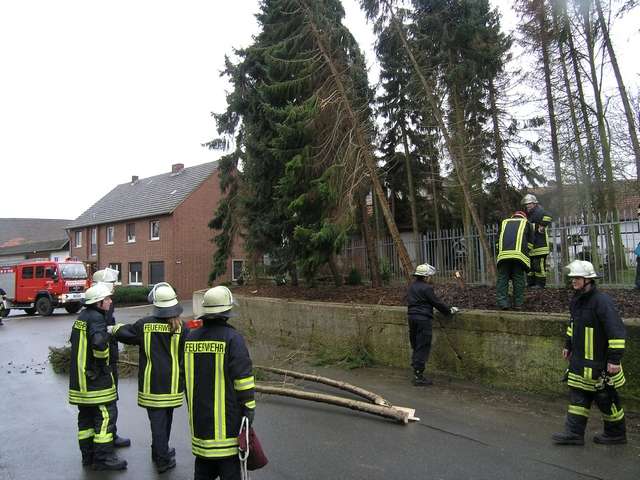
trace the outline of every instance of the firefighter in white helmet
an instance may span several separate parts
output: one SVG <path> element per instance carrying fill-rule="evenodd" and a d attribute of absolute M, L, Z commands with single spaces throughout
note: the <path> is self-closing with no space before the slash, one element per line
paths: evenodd
<path fill-rule="evenodd" d="M 528 286 L 534 288 L 545 288 L 546 284 L 546 259 L 550 252 L 548 236 L 548 228 L 552 221 L 552 216 L 541 207 L 535 195 L 528 194 L 523 197 L 521 204 L 525 206 L 528 221 L 532 224 L 534 233 L 533 236 L 533 247 L 529 252 L 531 267 L 528 274 Z"/>
<path fill-rule="evenodd" d="M 108 267 L 95 272 L 92 277 L 93 284 L 102 284 L 109 288 L 113 294 L 115 286 L 120 284 L 118 281 L 119 271 Z M 119 352 L 118 343 L 115 338 L 110 338 L 110 346 L 109 350 L 110 356 L 110 364 L 115 383 L 117 390 L 119 377 L 118 372 Z M 114 447 L 121 448 L 130 446 L 132 441 L 128 438 L 117 435 L 117 425 L 114 425 Z M 109 309 L 106 314 L 106 323 L 108 327 L 115 325 L 115 317 L 114 312 L 115 306 L 113 300 Z"/>
<path fill-rule="evenodd" d="M 414 275 L 414 280 L 406 293 L 409 336 L 412 352 L 411 365 L 414 376 L 412 382 L 415 386 L 425 386 L 432 385 L 432 381 L 424 376 L 424 372 L 431 348 L 432 334 L 433 308 L 436 308 L 445 315 L 451 315 L 459 310 L 455 307 L 449 307 L 440 300 L 435 293 L 431 284 L 436 271 L 434 267 L 428 264 L 417 265 Z"/>
<path fill-rule="evenodd" d="M 112 335 L 123 343 L 139 346 L 138 405 L 147 410 L 152 435 L 151 457 L 158 472 L 162 473 L 175 467 L 175 449 L 169 447 L 169 443 L 174 409 L 182 406 L 184 389 L 182 370 L 182 365 L 186 332 L 182 325 L 180 317 L 182 310 L 175 291 L 171 285 L 165 282 L 155 284 L 149 295 L 149 301 L 154 305 L 152 314 L 128 325 L 116 324 L 112 330 Z"/>
<path fill-rule="evenodd" d="M 194 480 L 207 480 L 219 477 L 223 480 L 241 479 L 240 461 L 238 455 L 238 436 L 243 418 L 247 417 L 252 423 L 256 404 L 254 398 L 255 381 L 252 370 L 252 362 L 242 335 L 229 324 L 228 320 L 234 316 L 234 304 L 232 292 L 226 286 L 218 286 L 208 290 L 204 295 L 202 306 L 203 315 L 199 317 L 203 322 L 202 328 L 190 330 L 186 340 L 184 364 L 186 384 L 186 393 L 192 440 L 192 451 L 195 456 Z"/>
<path fill-rule="evenodd" d="M 594 436 L 593 441 L 600 444 L 626 444 L 626 433 L 624 411 L 621 405 L 618 390 L 625 382 L 621 361 L 625 347 L 625 327 L 611 297 L 597 289 L 595 281 L 598 275 L 589 261 L 575 260 L 567 266 L 575 294 L 570 304 L 571 319 L 567 328 L 563 356 L 569 363 L 567 379 L 570 390 L 570 403 L 563 432 L 552 434 L 553 441 L 557 444 L 583 445 L 585 431 L 591 405 L 595 401 L 602 414 L 605 431 Z"/>
<path fill-rule="evenodd" d="M 103 283 L 96 283 L 85 292 L 85 308 L 74 323 L 71 331 L 70 377 L 68 397 L 70 403 L 78 406 L 78 439 L 82 457 L 82 464 L 86 466 L 91 465 L 96 470 L 121 470 L 127 468 L 127 462 L 118 458 L 114 452 L 113 442 L 117 415 L 116 403 L 117 393 L 109 361 L 110 345 L 106 322 L 106 314 L 111 304 L 111 289 Z"/>

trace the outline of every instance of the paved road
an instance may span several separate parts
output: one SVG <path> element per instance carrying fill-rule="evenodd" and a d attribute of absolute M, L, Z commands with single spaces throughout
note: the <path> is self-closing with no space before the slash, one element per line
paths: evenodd
<path fill-rule="evenodd" d="M 417 389 L 407 384 L 404 371 L 381 369 L 367 369 L 349 372 L 330 368 L 320 373 L 346 380 L 377 392 L 396 404 L 414 407 L 422 421 L 405 426 L 372 416 L 333 407 L 278 397 L 261 396 L 258 401 L 256 427 L 270 460 L 266 468 L 251 475 L 255 480 L 394 479 L 500 480 L 527 479 L 640 479 L 640 437 L 632 434 L 629 446 L 601 447 L 590 442 L 584 447 L 557 447 L 550 444 L 549 435 L 561 426 L 565 399 L 550 402 L 498 394 L 474 387 L 440 381 L 433 388 Z M 150 460 L 150 436 L 146 411 L 136 406 L 136 380 L 121 380 L 118 425 L 121 433 L 132 438 L 133 446 L 119 452 L 130 462 L 127 472 L 106 474 L 82 468 L 76 442 L 76 408 L 66 403 L 67 379 L 52 372 L 46 361 L 48 346 L 65 344 L 74 317 L 61 310 L 51 318 L 11 315 L 0 329 L 0 476 L 1 480 L 41 479 L 50 480 L 119 478 L 124 479 L 192 479 L 193 459 L 190 450 L 185 407 L 176 410 L 171 443 L 177 450 L 178 468 L 162 475 L 156 474 Z M 118 321 L 131 322 L 149 312 L 148 307 L 116 310 Z M 589 437 L 600 427 L 599 414 L 593 411 Z"/>

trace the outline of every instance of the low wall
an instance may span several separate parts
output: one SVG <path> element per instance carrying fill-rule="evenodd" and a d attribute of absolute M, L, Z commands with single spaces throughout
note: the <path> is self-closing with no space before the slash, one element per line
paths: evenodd
<path fill-rule="evenodd" d="M 434 321 L 434 335 L 431 355 L 428 365 L 429 371 L 508 389 L 547 394 L 566 394 L 566 384 L 559 382 L 567 363 L 560 357 L 568 314 L 518 313 L 468 310 L 451 317 L 438 316 Z M 251 343 L 307 350 L 312 352 L 354 346 L 364 346 L 376 363 L 396 367 L 409 368 L 410 351 L 405 307 L 341 304 L 236 296 L 238 316 L 232 323 L 245 334 Z M 626 405 L 636 410 L 640 410 L 640 319 L 625 319 L 627 330 L 627 347 L 623 361 L 627 382 L 621 392 Z M 202 292 L 195 292 L 194 297 L 194 314 L 200 311 Z"/>

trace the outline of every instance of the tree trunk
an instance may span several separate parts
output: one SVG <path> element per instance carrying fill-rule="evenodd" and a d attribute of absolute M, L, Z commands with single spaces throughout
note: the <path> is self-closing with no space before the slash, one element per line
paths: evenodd
<path fill-rule="evenodd" d="M 496 156 L 499 195 L 501 207 L 501 217 L 505 219 L 509 212 L 509 201 L 507 195 L 507 182 L 505 165 L 504 161 L 503 140 L 502 141 L 499 125 L 499 119 L 497 103 L 497 94 L 494 81 L 490 78 L 489 85 L 489 97 L 493 128 L 493 134 Z"/>
<path fill-rule="evenodd" d="M 490 276 L 490 280 L 495 279 L 495 265 L 489 245 L 469 188 L 469 182 L 465 175 L 463 167 L 463 161 L 458 156 L 451 138 L 449 131 L 439 110 L 439 106 L 430 83 L 424 75 L 411 49 L 408 44 L 406 37 L 401 25 L 388 1 L 384 0 L 384 3 L 391 17 L 395 29 L 411 62 L 415 73 L 418 77 L 423 88 L 428 105 L 433 113 L 439 128 L 442 134 L 448 151 L 456 168 L 459 183 L 462 189 L 464 198 L 480 236 L 480 243 L 484 251 L 488 269 Z"/>
<path fill-rule="evenodd" d="M 413 175 L 410 159 L 410 155 L 406 131 L 404 125 L 401 125 L 402 135 L 402 139 L 405 155 L 405 165 L 407 176 L 411 214 L 413 234 L 414 244 L 415 260 L 417 264 L 422 263 L 421 247 L 419 239 L 419 234 L 415 193 Z"/>
<path fill-rule="evenodd" d="M 636 180 L 640 182 L 640 147 L 632 109 L 630 103 L 621 74 L 610 37 L 607 23 L 604 18 L 603 12 L 600 0 L 595 0 L 596 9 L 597 9 L 599 22 L 607 50 L 617 82 L 618 88 L 623 104 L 630 137 L 634 153 L 636 168 Z"/>
<path fill-rule="evenodd" d="M 438 191 L 436 179 L 436 171 L 434 167 L 435 159 L 429 158 L 429 165 L 431 177 L 432 193 L 434 220 L 436 248 L 436 267 L 438 271 L 443 271 L 444 266 L 441 236 L 441 227 L 438 203 Z"/>
<path fill-rule="evenodd" d="M 547 21 L 544 0 L 537 0 L 536 17 L 540 31 L 540 42 L 543 64 L 545 83 L 547 106 L 551 137 L 552 154 L 558 195 L 558 212 L 559 216 L 564 217 L 564 192 L 558 140 L 557 124 L 552 89 L 551 66 L 551 61 L 549 51 L 549 38 L 547 30 Z M 565 252 L 565 248 L 561 251 Z"/>
<path fill-rule="evenodd" d="M 373 238 L 373 234 L 371 230 L 366 203 L 366 194 L 362 193 L 360 195 L 360 202 L 361 219 L 362 233 L 365 243 L 368 262 L 369 266 L 371 283 L 373 287 L 380 287 L 382 284 L 380 272 L 380 266 L 376 244 Z"/>
<path fill-rule="evenodd" d="M 309 8 L 305 0 L 298 0 L 301 6 L 305 11 L 317 45 L 325 62 L 329 68 L 337 91 L 354 132 L 356 144 L 359 148 L 372 184 L 374 192 L 380 201 L 380 206 L 395 247 L 406 278 L 409 283 L 412 278 L 413 266 L 405 246 L 400 236 L 397 226 L 387 203 L 385 194 L 380 181 L 376 164 L 370 144 L 366 139 L 361 123 L 353 109 L 340 73 L 327 49 L 322 35 L 316 24 Z"/>

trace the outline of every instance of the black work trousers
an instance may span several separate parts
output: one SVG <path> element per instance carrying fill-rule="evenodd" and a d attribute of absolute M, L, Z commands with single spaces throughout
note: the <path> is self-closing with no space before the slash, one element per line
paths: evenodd
<path fill-rule="evenodd" d="M 408 318 L 410 343 L 412 350 L 411 365 L 413 369 L 421 372 L 424 371 L 430 352 L 432 340 L 432 319 L 427 317 L 421 317 L 409 316 Z"/>
<path fill-rule="evenodd" d="M 531 256 L 530 259 L 531 268 L 528 274 L 528 286 L 531 287 L 536 286 L 542 288 L 546 287 L 546 278 L 547 274 L 546 267 L 546 262 L 547 254 L 543 255 Z"/>
<path fill-rule="evenodd" d="M 216 459 L 207 459 L 199 457 L 195 458 L 194 480 L 215 480 L 219 478 L 221 480 L 241 480 L 240 460 L 236 454 L 235 456 Z"/>
<path fill-rule="evenodd" d="M 90 406 L 78 405 L 78 435 L 79 445 L 83 458 L 91 458 L 98 463 L 104 460 L 113 453 L 113 444 L 115 425 L 117 418 L 117 411 L 115 402 L 102 405 Z"/>
<path fill-rule="evenodd" d="M 624 412 L 621 405 L 620 400 L 614 387 L 607 387 L 607 389 L 600 390 L 593 392 L 570 387 L 570 404 L 568 410 L 566 421 L 566 430 L 573 433 L 583 436 L 587 423 L 592 402 L 595 401 L 602 414 L 605 434 L 612 436 L 616 436 L 625 435 L 626 429 L 625 425 Z"/>
<path fill-rule="evenodd" d="M 161 463 L 165 463 L 170 460 L 169 449 L 169 440 L 171 431 L 174 408 L 146 408 L 150 422 L 152 438 L 152 458 Z"/>

